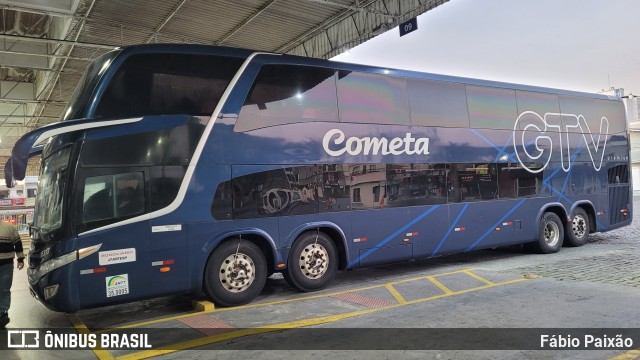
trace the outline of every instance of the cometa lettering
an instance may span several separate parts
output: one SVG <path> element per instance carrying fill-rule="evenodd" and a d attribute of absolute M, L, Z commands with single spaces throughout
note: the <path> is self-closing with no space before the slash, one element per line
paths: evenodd
<path fill-rule="evenodd" d="M 404 137 L 396 137 L 390 140 L 384 137 L 365 137 L 361 138 L 355 137 L 349 137 L 347 140 L 344 132 L 338 129 L 331 129 L 325 135 L 323 139 L 323 148 L 330 156 L 340 156 L 346 153 L 350 155 L 376 155 L 380 154 L 385 155 L 400 155 L 404 154 L 409 155 L 429 155 L 429 138 L 414 138 L 411 133 L 406 133 Z M 335 147 L 331 149 L 330 145 Z"/>

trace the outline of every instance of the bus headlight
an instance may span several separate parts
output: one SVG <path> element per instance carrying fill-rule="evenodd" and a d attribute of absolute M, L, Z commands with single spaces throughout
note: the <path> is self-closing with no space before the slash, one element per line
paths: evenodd
<path fill-rule="evenodd" d="M 36 282 L 45 275 L 54 270 L 65 265 L 77 260 L 77 252 L 74 251 L 69 253 L 62 256 L 51 259 L 40 264 L 37 268 L 28 270 L 28 275 L 30 283 L 34 283 Z"/>

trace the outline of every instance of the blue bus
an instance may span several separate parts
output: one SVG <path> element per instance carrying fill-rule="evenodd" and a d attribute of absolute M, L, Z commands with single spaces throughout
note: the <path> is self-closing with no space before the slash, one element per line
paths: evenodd
<path fill-rule="evenodd" d="M 29 132 L 17 142 L 5 167 L 7 184 L 23 178 L 29 157 L 42 154 L 27 278 L 33 295 L 50 309 L 64 312 L 173 294 L 201 292 L 223 307 L 248 303 L 260 294 L 269 276 L 278 271 L 299 291 L 315 291 L 327 286 L 337 271 L 523 243 L 537 253 L 555 253 L 564 246 L 582 246 L 590 233 L 606 231 L 630 224 L 632 217 L 628 131 L 622 101 L 607 96 L 342 63 L 316 59 L 211 46 L 155 44 L 119 48 L 96 59 L 87 69 L 59 122 Z"/>

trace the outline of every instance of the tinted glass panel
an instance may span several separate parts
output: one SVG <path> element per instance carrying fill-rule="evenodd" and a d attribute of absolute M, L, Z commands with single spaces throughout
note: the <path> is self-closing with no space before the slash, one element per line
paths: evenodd
<path fill-rule="evenodd" d="M 533 92 L 516 91 L 518 114 L 519 117 L 523 112 L 529 111 L 534 112 L 544 119 L 546 113 L 560 113 L 559 102 L 558 96 L 550 94 Z M 519 122 L 519 129 L 523 130 L 530 122 L 524 121 Z"/>
<path fill-rule="evenodd" d="M 615 134 L 625 132 L 627 127 L 625 108 L 624 104 L 618 100 L 595 100 L 599 110 L 599 116 L 603 116 L 607 118 L 609 123 L 609 134 Z M 596 121 L 595 130 L 592 126 L 591 130 L 595 132 L 599 125 Z"/>
<path fill-rule="evenodd" d="M 622 165 L 617 165 L 613 167 L 608 170 L 608 183 L 611 184 L 628 183 L 629 181 L 628 169 L 626 164 Z"/>
<path fill-rule="evenodd" d="M 407 79 L 407 83 L 412 125 L 429 126 L 456 127 L 469 127 L 469 123 L 465 89 L 464 84 L 459 84 L 425 80 L 413 79 Z"/>
<path fill-rule="evenodd" d="M 84 113 L 90 100 L 96 86 L 101 77 L 109 66 L 111 62 L 120 51 L 116 50 L 105 54 L 98 58 L 88 66 L 83 76 L 78 83 L 78 84 L 64 113 L 62 120 L 80 119 L 84 117 Z"/>
<path fill-rule="evenodd" d="M 184 165 L 188 164 L 205 127 L 206 120 L 194 117 L 186 124 L 178 127 L 151 132 L 133 134 L 101 139 L 90 139 L 84 143 L 81 155 L 81 163 L 86 166 L 123 165 L 141 165 L 145 164 L 156 165 Z"/>
<path fill-rule="evenodd" d="M 491 200 L 497 198 L 498 192 L 496 174 L 496 164 L 453 164 L 450 176 L 451 190 L 449 193 L 449 202 L 465 202 L 487 200 Z"/>
<path fill-rule="evenodd" d="M 294 215 L 315 213 L 319 210 L 316 192 L 316 185 L 317 167 L 309 166 L 272 170 L 239 177 L 232 180 L 233 191 L 234 213 L 234 218 L 247 218 L 284 215 Z"/>
<path fill-rule="evenodd" d="M 513 129 L 517 116 L 517 110 L 515 94 L 514 90 L 470 85 L 466 87 L 470 122 L 470 127 L 475 128 Z"/>
<path fill-rule="evenodd" d="M 404 79 L 373 74 L 344 71 L 339 71 L 338 90 L 338 104 L 341 122 L 388 124 L 409 124 L 408 105 Z"/>
<path fill-rule="evenodd" d="M 102 226 L 126 218 L 142 214 L 145 212 L 144 190 L 144 176 L 142 172 L 133 172 L 111 175 L 105 175 L 87 178 L 85 182 L 83 198 L 83 203 L 82 222 L 85 224 L 100 222 L 98 226 Z M 93 228 L 89 225 L 86 230 Z"/>
<path fill-rule="evenodd" d="M 350 209 L 350 183 L 351 178 L 350 178 L 347 165 L 321 165 L 322 172 L 321 173 L 322 178 L 320 179 L 321 183 L 319 197 L 320 202 L 319 207 L 319 212 L 327 212 L 344 211 Z"/>
<path fill-rule="evenodd" d="M 261 69 L 249 93 L 241 110 L 235 131 L 246 131 L 271 126 L 312 121 L 338 122 L 336 92 L 334 70 L 330 69 L 301 66 L 283 65 L 265 65 Z"/>
<path fill-rule="evenodd" d="M 186 114 L 193 115 L 211 115 L 231 79 L 242 64 L 243 59 L 217 56 L 185 54 L 140 54 L 129 57 L 117 71 L 100 99 L 94 115 L 98 118 L 124 118 L 148 115 Z"/>
<path fill-rule="evenodd" d="M 386 166 L 381 164 L 348 164 L 350 172 L 351 200 L 351 206 L 353 210 L 362 209 L 367 209 L 380 208 L 385 206 L 385 200 L 386 194 L 385 190 L 386 178 Z"/>
<path fill-rule="evenodd" d="M 233 189 L 231 181 L 226 181 L 219 184 L 215 194 L 211 209 L 212 215 L 215 219 L 222 220 L 228 220 L 233 218 Z"/>
<path fill-rule="evenodd" d="M 420 164 L 396 164 L 387 166 L 386 201 L 385 206 L 390 207 L 396 207 L 437 204 L 442 204 L 447 202 L 447 166 L 443 164 L 436 165 Z"/>
<path fill-rule="evenodd" d="M 593 134 L 600 133 L 600 129 L 601 119 L 604 115 L 600 108 L 599 110 L 595 99 L 569 96 L 559 96 L 563 127 L 571 132 L 581 132 L 580 127 L 577 127 L 578 123 L 578 117 L 581 116 L 586 120 L 580 124 L 583 132 L 590 132 Z M 602 129 L 605 132 L 606 127 Z"/>
<path fill-rule="evenodd" d="M 528 171 L 520 165 L 514 164 L 497 164 L 498 172 L 498 198 L 512 198 L 532 196 L 537 195 L 541 189 L 543 176 L 543 172 L 533 173 Z M 526 164 L 528 169 L 535 170 L 539 170 L 542 166 L 538 164 Z"/>

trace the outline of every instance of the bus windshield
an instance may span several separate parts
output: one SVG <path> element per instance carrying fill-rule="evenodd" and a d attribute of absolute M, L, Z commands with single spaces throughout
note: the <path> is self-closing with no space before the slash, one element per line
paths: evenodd
<path fill-rule="evenodd" d="M 34 226 L 42 236 L 61 227 L 62 220 L 64 186 L 67 180 L 68 172 L 68 165 L 71 149 L 71 147 L 66 147 L 59 150 L 44 160 L 42 164 L 38 187 L 34 215 Z"/>

